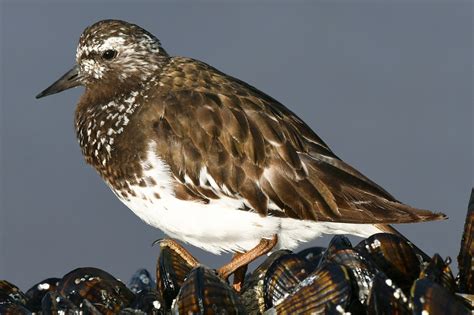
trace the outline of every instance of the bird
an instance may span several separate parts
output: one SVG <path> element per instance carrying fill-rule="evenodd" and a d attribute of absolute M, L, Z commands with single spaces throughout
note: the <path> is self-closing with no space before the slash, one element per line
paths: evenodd
<path fill-rule="evenodd" d="M 217 270 L 224 279 L 236 273 L 258 257 L 278 248 L 292 249 L 323 234 L 349 234 L 364 237 L 381 232 L 398 233 L 390 224 L 447 219 L 446 215 L 412 207 L 402 203 L 377 184 L 338 157 L 308 125 L 287 107 L 262 91 L 199 60 L 168 54 L 157 37 L 137 25 L 119 20 L 102 20 L 86 28 L 80 37 L 73 68 L 36 97 L 40 98 L 82 85 L 86 88 L 75 109 L 75 130 L 85 161 L 95 169 L 119 199 L 144 222 L 163 231 L 169 238 L 162 241 L 196 264 L 194 258 L 179 242 L 190 244 L 214 254 L 234 253 L 232 260 Z"/>

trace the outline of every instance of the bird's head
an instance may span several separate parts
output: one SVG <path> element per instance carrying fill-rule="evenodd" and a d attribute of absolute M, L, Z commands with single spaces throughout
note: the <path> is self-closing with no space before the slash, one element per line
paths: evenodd
<path fill-rule="evenodd" d="M 76 53 L 76 65 L 53 84 L 38 95 L 37 98 L 57 93 L 70 88 L 82 85 L 89 89 L 97 89 L 102 90 L 107 86 L 118 90 L 123 85 L 135 86 L 141 82 L 145 82 L 153 76 L 168 59 L 168 55 L 157 38 L 137 25 L 118 20 L 102 20 L 85 29 L 80 38 Z"/>

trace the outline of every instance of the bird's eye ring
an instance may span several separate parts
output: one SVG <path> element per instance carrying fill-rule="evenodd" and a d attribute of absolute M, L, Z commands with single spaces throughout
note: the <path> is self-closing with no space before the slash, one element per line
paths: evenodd
<path fill-rule="evenodd" d="M 117 53 L 117 51 L 116 50 L 112 50 L 110 49 L 103 52 L 102 57 L 103 58 L 106 60 L 111 60 L 116 57 Z"/>

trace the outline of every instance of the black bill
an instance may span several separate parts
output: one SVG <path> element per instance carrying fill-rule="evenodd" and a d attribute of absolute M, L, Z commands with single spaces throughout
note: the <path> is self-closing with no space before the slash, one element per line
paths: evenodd
<path fill-rule="evenodd" d="M 46 96 L 50 95 L 81 85 L 80 78 L 78 72 L 78 67 L 76 64 L 72 69 L 65 74 L 50 86 L 36 96 L 37 99 Z"/>

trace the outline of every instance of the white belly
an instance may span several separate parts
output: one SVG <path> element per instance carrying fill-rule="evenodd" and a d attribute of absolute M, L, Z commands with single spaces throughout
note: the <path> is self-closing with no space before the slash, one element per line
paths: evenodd
<path fill-rule="evenodd" d="M 278 248 L 294 248 L 301 242 L 308 241 L 323 234 L 351 234 L 365 236 L 380 232 L 372 225 L 319 222 L 267 216 L 262 218 L 258 213 L 241 210 L 244 200 L 235 199 L 221 194 L 220 199 L 212 200 L 208 204 L 192 201 L 180 200 L 174 197 L 173 186 L 174 179 L 168 167 L 155 153 L 154 144 L 151 144 L 147 159 L 144 163 L 143 175 L 154 179 L 158 184 L 145 187 L 134 185 L 129 188 L 134 191 L 135 196 L 124 198 L 116 191 L 116 195 L 138 216 L 148 224 L 160 229 L 169 236 L 216 254 L 223 252 L 246 251 L 256 246 L 262 238 L 272 238 L 276 233 L 279 239 Z M 159 199 L 155 194 L 159 194 Z"/>

